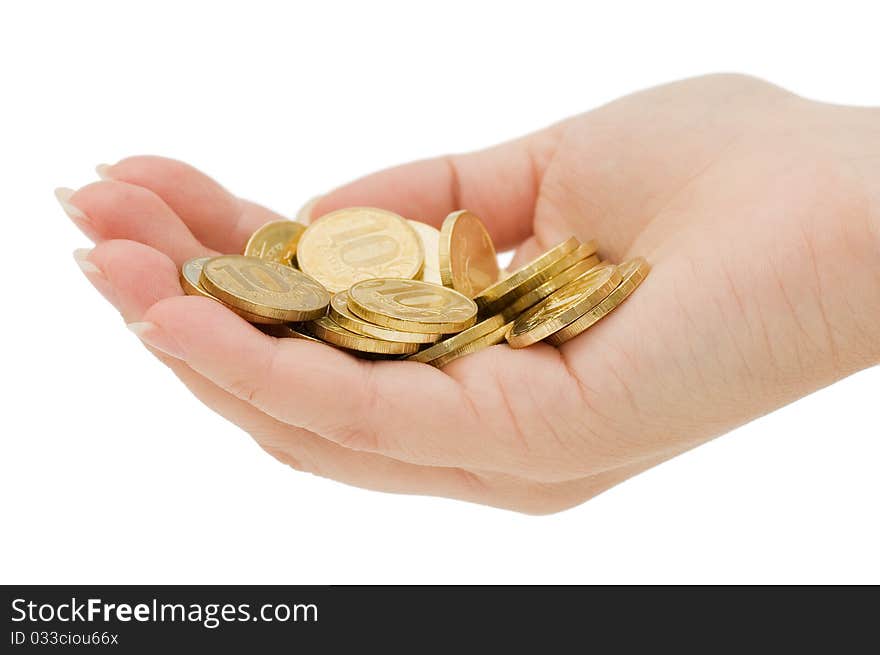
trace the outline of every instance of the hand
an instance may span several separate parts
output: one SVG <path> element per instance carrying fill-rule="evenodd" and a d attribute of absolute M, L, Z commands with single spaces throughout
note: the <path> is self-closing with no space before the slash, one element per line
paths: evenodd
<path fill-rule="evenodd" d="M 713 76 L 672 84 L 632 95 L 534 134 L 485 151 L 418 162 L 365 177 L 320 199 L 312 215 L 351 205 L 374 205 L 438 225 L 449 211 L 464 207 L 483 217 L 500 251 L 516 247 L 515 267 L 569 236 L 598 239 L 603 255 L 615 261 L 644 254 L 654 270 L 637 292 L 610 316 L 559 349 L 541 344 L 519 351 L 500 345 L 456 361 L 442 370 L 411 362 L 368 362 L 311 342 L 270 338 L 212 300 L 182 295 L 177 267 L 190 256 L 241 251 L 247 236 L 263 222 L 281 218 L 265 208 L 239 199 L 188 165 L 155 157 L 134 157 L 101 169 L 104 180 L 60 196 L 67 211 L 98 246 L 77 256 L 88 278 L 116 306 L 146 344 L 203 402 L 250 433 L 264 449 L 292 467 L 360 486 L 395 492 L 439 495 L 541 514 L 573 506 L 649 467 L 880 360 L 880 111 L 814 103 L 762 82 L 738 76 Z"/>

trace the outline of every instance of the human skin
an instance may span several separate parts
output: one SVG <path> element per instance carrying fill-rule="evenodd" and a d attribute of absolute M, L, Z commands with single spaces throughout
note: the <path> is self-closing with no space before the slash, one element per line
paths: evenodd
<path fill-rule="evenodd" d="M 251 434 L 265 450 L 296 469 L 376 490 L 444 496 L 532 513 L 549 513 L 577 505 L 627 478 L 880 360 L 880 110 L 819 104 L 747 76 L 717 75 L 674 83 L 631 95 L 533 134 L 484 151 L 417 162 L 371 175 L 323 196 L 312 209 L 313 217 L 344 206 L 372 205 L 438 225 L 448 212 L 465 207 L 483 218 L 499 250 L 516 248 L 515 267 L 570 236 L 597 239 L 605 257 L 613 261 L 644 255 L 654 270 L 633 296 L 600 323 L 558 349 L 542 344 L 516 351 L 500 344 L 456 361 L 441 370 L 413 362 L 364 361 L 320 344 L 267 336 L 212 300 L 182 295 L 177 268 L 191 256 L 240 252 L 248 236 L 263 222 L 282 218 L 269 210 L 238 198 L 189 165 L 163 158 L 138 156 L 98 169 L 104 179 L 76 191 L 58 190 L 64 209 L 97 245 L 76 255 L 84 272 L 150 349 L 207 405 Z"/>

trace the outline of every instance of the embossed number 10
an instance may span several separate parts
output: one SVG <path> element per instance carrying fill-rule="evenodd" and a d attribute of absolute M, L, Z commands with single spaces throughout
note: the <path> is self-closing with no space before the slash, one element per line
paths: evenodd
<path fill-rule="evenodd" d="M 285 293 L 290 290 L 290 286 L 277 272 L 266 266 L 256 263 L 237 268 L 229 265 L 218 266 L 217 270 L 224 271 L 244 289 L 251 291 L 264 291 L 278 293 Z"/>

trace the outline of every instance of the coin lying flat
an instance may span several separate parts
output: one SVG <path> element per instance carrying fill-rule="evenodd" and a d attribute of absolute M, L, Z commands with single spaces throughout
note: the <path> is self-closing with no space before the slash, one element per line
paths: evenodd
<path fill-rule="evenodd" d="M 499 271 L 496 252 L 491 238 L 482 221 L 471 211 L 461 210 L 449 214 L 441 225 L 439 247 L 439 261 L 441 278 L 443 285 L 452 288 L 471 299 L 498 281 Z"/>
<path fill-rule="evenodd" d="M 250 237 L 244 254 L 194 258 L 183 265 L 179 281 L 187 294 L 209 297 L 257 326 L 265 334 L 322 343 L 364 359 L 408 359 L 437 367 L 506 340 L 513 347 L 523 347 L 541 341 L 558 346 L 582 332 L 623 303 L 650 271 L 642 258 L 617 266 L 598 259 L 595 242 L 580 243 L 572 236 L 516 271 L 499 273 L 494 248 L 480 220 L 466 210 L 450 213 L 440 230 L 381 209 L 355 207 L 325 214 L 307 226 L 291 221 L 273 221 L 262 226 Z"/>
<path fill-rule="evenodd" d="M 330 303 L 329 317 L 338 325 L 352 332 L 382 340 L 421 344 L 437 342 L 441 337 L 441 333 L 426 333 L 406 332 L 376 325 L 363 319 L 350 310 L 348 306 L 348 291 L 343 291 L 334 295 Z"/>
<path fill-rule="evenodd" d="M 544 339 L 578 319 L 592 309 L 608 296 L 620 283 L 622 279 L 615 266 L 594 268 L 556 292 L 518 318 L 507 336 L 507 340 L 511 347 L 518 348 L 526 347 Z"/>
<path fill-rule="evenodd" d="M 599 259 L 597 255 L 592 255 L 580 261 L 562 271 L 531 291 L 519 297 L 511 304 L 502 310 L 502 314 L 509 320 L 514 320 L 525 311 L 593 268 L 599 265 Z"/>
<path fill-rule="evenodd" d="M 424 255 L 424 263 L 422 271 L 418 279 L 439 285 L 443 285 L 440 273 L 439 264 L 439 250 L 440 232 L 432 226 L 415 220 L 408 219 L 407 221 L 420 238 L 422 244 Z"/>
<path fill-rule="evenodd" d="M 310 335 L 305 330 L 300 329 L 289 323 L 282 323 L 277 325 L 268 325 L 260 326 L 261 331 L 277 338 L 295 338 L 320 343 L 327 345 L 322 341 Z"/>
<path fill-rule="evenodd" d="M 305 226 L 295 221 L 285 220 L 267 222 L 254 232 L 249 239 L 244 250 L 244 255 L 275 262 L 289 266 L 293 265 L 296 255 L 298 241 L 305 230 Z"/>
<path fill-rule="evenodd" d="M 473 325 L 476 321 L 477 307 L 473 301 L 454 290 L 417 280 L 385 278 L 368 280 L 353 285 L 348 291 L 348 308 L 363 319 L 377 325 L 409 332 L 438 333 L 444 334 L 461 331 Z"/>
<path fill-rule="evenodd" d="M 370 207 L 356 207 L 334 211 L 324 215 L 308 226 L 299 241 L 297 248 L 297 259 L 299 268 L 317 280 L 332 293 L 347 290 L 351 285 L 363 280 L 381 277 L 415 278 L 422 269 L 424 256 L 420 239 L 408 222 L 393 212 Z"/>
<path fill-rule="evenodd" d="M 204 265 L 200 278 L 200 284 L 204 289 L 224 303 L 258 316 L 286 321 L 305 321 L 324 316 L 331 297 L 322 285 L 301 271 L 273 262 L 240 255 L 224 255 L 209 259 Z"/>
<path fill-rule="evenodd" d="M 579 259 L 583 259 L 595 253 L 595 243 L 579 244 L 576 238 L 570 237 L 537 258 L 515 271 L 506 278 L 498 281 L 474 298 L 482 315 L 489 315 L 497 313 L 520 297 L 544 283 L 558 273 L 576 263 Z M 580 250 L 580 245 L 587 246 Z"/>
<path fill-rule="evenodd" d="M 310 323 L 309 328 L 316 337 L 328 343 L 344 348 L 361 352 L 384 354 L 408 354 L 415 353 L 419 348 L 419 344 L 386 341 L 354 333 L 340 326 L 328 317 L 322 317 Z"/>
<path fill-rule="evenodd" d="M 621 283 L 602 301 L 598 305 L 570 324 L 547 338 L 547 342 L 553 345 L 558 346 L 573 338 L 587 329 L 607 315 L 628 298 L 647 276 L 650 271 L 650 266 L 644 258 L 639 257 L 621 264 L 617 267 L 622 279 Z"/>
<path fill-rule="evenodd" d="M 498 314 L 473 325 L 469 328 L 427 348 L 409 357 L 408 360 L 426 363 L 431 363 L 438 358 L 445 357 L 461 349 L 470 343 L 478 340 L 498 330 L 507 323 L 502 315 Z"/>
<path fill-rule="evenodd" d="M 204 264 L 212 257 L 197 257 L 186 261 L 181 268 L 180 281 L 182 288 L 187 295 L 196 295 L 206 297 L 219 302 L 232 311 L 251 323 L 263 325 L 273 325 L 282 323 L 280 319 L 265 318 L 224 303 L 204 289 L 199 282 Z"/>
<path fill-rule="evenodd" d="M 440 369 L 451 362 L 464 356 L 504 342 L 507 335 L 512 326 L 512 322 L 504 324 L 495 330 L 466 344 L 459 348 L 426 363 Z"/>

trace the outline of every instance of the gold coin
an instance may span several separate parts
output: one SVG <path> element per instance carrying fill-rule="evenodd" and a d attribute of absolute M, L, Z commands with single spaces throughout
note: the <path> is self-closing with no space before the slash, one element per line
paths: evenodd
<path fill-rule="evenodd" d="M 227 304 L 260 316 L 288 321 L 300 321 L 311 320 L 324 315 L 330 299 L 329 293 L 316 281 L 301 271 L 273 262 L 240 255 L 224 255 L 209 259 L 204 265 L 200 278 L 200 284 L 207 291 Z"/>
<path fill-rule="evenodd" d="M 419 343 L 402 343 L 382 340 L 354 333 L 340 326 L 328 317 L 322 317 L 310 323 L 309 328 L 315 336 L 324 341 L 340 347 L 361 352 L 387 354 L 410 354 L 419 350 Z"/>
<path fill-rule="evenodd" d="M 271 325 L 259 326 L 259 329 L 265 333 L 278 338 L 295 338 L 320 343 L 325 345 L 329 345 L 313 336 L 289 323 L 284 323 L 276 325 Z"/>
<path fill-rule="evenodd" d="M 439 258 L 440 272 L 443 285 L 452 288 L 471 299 L 498 281 L 499 271 L 496 252 L 490 236 L 481 220 L 469 210 L 461 210 L 449 214 L 441 225 L 439 247 Z"/>
<path fill-rule="evenodd" d="M 445 355 L 432 360 L 427 363 L 438 368 L 442 368 L 449 363 L 461 357 L 503 342 L 512 326 L 512 323 L 507 323 L 489 334 L 474 340 L 464 346 Z"/>
<path fill-rule="evenodd" d="M 437 358 L 444 357 L 474 341 L 482 338 L 496 331 L 507 323 L 502 315 L 498 314 L 475 324 L 471 327 L 448 338 L 409 357 L 408 360 L 426 363 L 430 363 Z"/>
<path fill-rule="evenodd" d="M 407 221 L 420 238 L 423 247 L 424 257 L 424 263 L 421 275 L 418 279 L 440 285 L 443 285 L 440 273 L 439 262 L 439 250 L 440 232 L 432 226 L 412 219 L 407 219 Z"/>
<path fill-rule="evenodd" d="M 283 322 L 280 320 L 259 316 L 227 304 L 206 291 L 200 284 L 200 277 L 204 264 L 212 257 L 198 257 L 187 260 L 181 268 L 180 283 L 186 295 L 196 295 L 209 298 L 221 304 L 251 323 L 267 325 L 275 325 Z"/>
<path fill-rule="evenodd" d="M 477 307 L 473 301 L 452 289 L 417 280 L 384 278 L 362 281 L 352 286 L 348 293 L 348 307 L 357 315 L 373 324 L 410 332 L 437 333 L 445 334 L 462 331 L 476 322 Z"/>
<path fill-rule="evenodd" d="M 297 258 L 300 269 L 313 277 L 333 293 L 345 290 L 359 281 L 381 277 L 415 278 L 421 270 L 424 258 L 421 241 L 407 221 L 393 212 L 369 207 L 354 207 L 331 212 L 319 218 L 307 227 L 298 244 Z"/>
<path fill-rule="evenodd" d="M 595 242 L 580 244 L 575 237 L 570 237 L 537 258 L 491 286 L 474 298 L 480 310 L 481 315 L 490 315 L 500 311 L 519 297 L 539 286 L 566 268 L 574 264 L 579 260 L 595 253 Z M 584 245 L 585 249 L 579 249 L 579 245 Z"/>
<path fill-rule="evenodd" d="M 373 324 L 361 318 L 351 311 L 348 306 L 348 291 L 343 291 L 334 295 L 330 303 L 329 317 L 338 325 L 354 333 L 388 341 L 423 344 L 437 342 L 441 337 L 441 333 L 420 333 L 399 331 Z"/>
<path fill-rule="evenodd" d="M 538 287 L 518 298 L 510 305 L 502 310 L 502 314 L 510 321 L 515 320 L 520 314 L 593 268 L 599 265 L 599 259 L 597 255 L 592 255 L 565 269 Z"/>
<path fill-rule="evenodd" d="M 566 327 L 547 338 L 548 343 L 558 346 L 573 338 L 587 329 L 607 315 L 628 298 L 647 276 L 650 271 L 650 265 L 642 258 L 636 258 L 618 266 L 618 270 L 623 280 L 613 292 L 595 307 Z"/>
<path fill-rule="evenodd" d="M 518 318 L 507 336 L 508 343 L 515 348 L 522 348 L 538 342 L 560 330 L 585 314 L 607 297 L 620 283 L 622 279 L 615 266 L 594 268 L 553 294 Z"/>
<path fill-rule="evenodd" d="M 270 221 L 257 229 L 248 240 L 243 255 L 250 256 L 291 266 L 296 255 L 298 241 L 305 230 L 305 226 L 297 222 L 288 220 Z"/>

